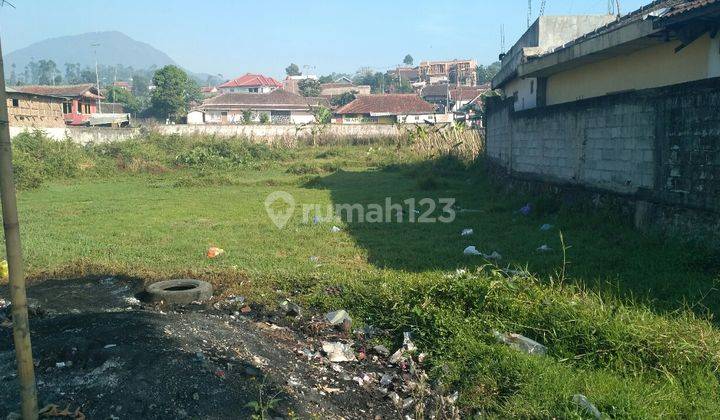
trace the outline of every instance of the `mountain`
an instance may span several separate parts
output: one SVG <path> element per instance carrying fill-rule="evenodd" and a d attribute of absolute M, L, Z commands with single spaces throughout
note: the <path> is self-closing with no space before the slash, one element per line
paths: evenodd
<path fill-rule="evenodd" d="M 99 32 L 53 38 L 38 42 L 24 48 L 11 52 L 4 56 L 6 71 L 15 63 L 17 72 L 22 72 L 26 65 L 32 60 L 52 59 L 63 72 L 65 63 L 80 63 L 82 67 L 89 66 L 94 68 L 95 60 L 95 54 L 93 44 L 97 44 L 97 58 L 99 63 L 106 65 L 122 64 L 124 66 L 131 66 L 136 69 L 145 69 L 155 66 L 161 67 L 165 65 L 176 64 L 174 60 L 164 53 L 148 44 L 137 41 L 120 32 L 114 31 Z"/>

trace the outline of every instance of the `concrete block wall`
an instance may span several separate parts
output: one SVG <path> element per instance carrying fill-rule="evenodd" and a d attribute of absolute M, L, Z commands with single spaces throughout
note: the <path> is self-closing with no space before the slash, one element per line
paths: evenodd
<path fill-rule="evenodd" d="M 516 178 L 530 179 L 558 185 L 567 185 L 612 193 L 659 205 L 708 212 L 720 221 L 720 102 L 720 78 L 666 87 L 623 93 L 515 113 L 511 101 L 493 100 L 488 103 L 486 132 L 487 156 Z M 661 218 L 673 219 L 666 211 Z"/>

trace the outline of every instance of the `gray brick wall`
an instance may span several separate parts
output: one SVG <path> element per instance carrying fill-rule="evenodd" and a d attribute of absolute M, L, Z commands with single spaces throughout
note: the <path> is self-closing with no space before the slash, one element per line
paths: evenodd
<path fill-rule="evenodd" d="M 716 212 L 720 211 L 720 78 L 662 88 L 643 90 L 514 113 L 510 101 L 492 100 L 487 105 L 487 156 L 501 165 L 514 175 L 564 184 L 573 184 L 646 199 L 659 203 L 689 207 Z"/>

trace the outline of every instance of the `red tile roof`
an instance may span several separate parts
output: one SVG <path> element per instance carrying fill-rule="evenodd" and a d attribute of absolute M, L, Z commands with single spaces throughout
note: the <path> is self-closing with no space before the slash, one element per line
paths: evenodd
<path fill-rule="evenodd" d="M 435 112 L 435 107 L 421 98 L 416 94 L 384 94 L 382 95 L 365 95 L 359 96 L 353 101 L 335 111 L 336 114 L 383 114 L 400 115 L 429 114 Z"/>
<path fill-rule="evenodd" d="M 13 87 L 19 92 L 50 96 L 66 98 L 74 98 L 82 96 L 94 99 L 104 99 L 103 95 L 98 95 L 97 90 L 93 84 L 81 84 L 77 85 L 59 85 L 55 86 L 43 85 L 30 85 Z"/>
<path fill-rule="evenodd" d="M 220 88 L 247 87 L 265 86 L 278 88 L 282 87 L 282 84 L 276 80 L 272 78 L 257 74 L 252 74 L 248 73 L 240 77 L 229 81 L 217 87 Z"/>

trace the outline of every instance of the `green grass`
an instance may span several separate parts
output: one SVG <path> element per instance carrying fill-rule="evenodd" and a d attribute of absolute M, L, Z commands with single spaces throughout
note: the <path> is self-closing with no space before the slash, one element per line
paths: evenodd
<path fill-rule="evenodd" d="M 347 308 L 358 324 L 370 324 L 390 330 L 396 346 L 404 331 L 412 331 L 420 347 L 428 353 L 434 378 L 461 392 L 461 403 L 467 414 L 481 413 L 502 417 L 577 417 L 583 415 L 572 403 L 572 394 L 584 393 L 602 412 L 613 417 L 654 418 L 661 416 L 703 418 L 720 412 L 720 337 L 714 317 L 720 310 L 715 287 L 720 269 L 718 255 L 709 250 L 640 233 L 607 215 L 584 213 L 543 198 L 509 196 L 487 179 L 481 164 L 469 165 L 450 157 L 429 160 L 383 141 L 363 146 L 342 146 L 280 150 L 235 141 L 164 137 L 80 149 L 67 146 L 55 150 L 40 140 L 26 146 L 20 166 L 49 165 L 38 182 L 27 184 L 19 194 L 23 245 L 30 277 L 94 275 L 99 273 L 157 278 L 187 273 L 211 280 L 226 292 L 242 293 L 254 302 L 272 305 L 281 297 L 291 296 L 314 310 Z M 340 223 L 342 233 L 330 233 L 333 223 L 307 224 L 297 210 L 285 229 L 278 230 L 265 214 L 264 197 L 277 189 L 291 193 L 298 204 L 383 203 L 388 196 L 395 200 L 452 197 L 465 210 L 450 224 Z M 549 347 L 546 357 L 527 356 L 496 343 L 493 330 L 523 333 Z M 481 258 L 461 255 L 467 245 L 504 255 L 499 265 L 522 269 L 526 272 L 509 277 Z M 226 249 L 226 257 L 209 261 L 204 254 L 210 245 Z M 544 214 L 524 216 L 515 211 L 529 201 Z M 461 239 L 460 230 L 473 227 L 476 235 Z M 543 243 L 556 250 L 548 254 L 535 251 Z M 342 288 L 339 295 L 325 292 L 330 286 Z M 544 222 L 556 226 L 550 231 L 539 230 Z M 46 156 L 47 162 L 33 161 L 33 156 Z M 561 230 L 567 249 L 562 253 Z"/>

